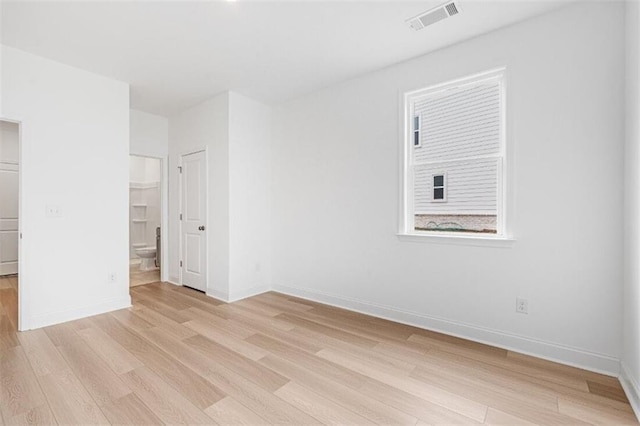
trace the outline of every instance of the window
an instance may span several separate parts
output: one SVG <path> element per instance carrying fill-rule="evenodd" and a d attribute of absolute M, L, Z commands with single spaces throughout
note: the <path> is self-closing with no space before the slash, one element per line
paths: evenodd
<path fill-rule="evenodd" d="M 446 186 L 445 182 L 446 182 L 445 174 L 433 174 L 433 189 L 432 202 L 442 202 L 446 201 Z"/>
<path fill-rule="evenodd" d="M 406 128 L 403 144 L 404 160 L 403 234 L 471 235 L 492 237 L 505 235 L 504 201 L 505 137 L 504 68 L 463 79 L 430 87 L 405 94 L 404 101 Z"/>
<path fill-rule="evenodd" d="M 414 116 L 413 121 L 413 141 L 414 147 L 420 146 L 420 116 Z"/>

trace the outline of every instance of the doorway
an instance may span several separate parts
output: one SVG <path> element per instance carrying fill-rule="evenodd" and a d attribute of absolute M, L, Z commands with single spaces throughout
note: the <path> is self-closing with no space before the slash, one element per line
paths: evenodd
<path fill-rule="evenodd" d="M 20 267 L 19 260 L 20 244 L 19 209 L 20 199 L 19 195 L 20 145 L 20 125 L 16 122 L 0 120 L 0 303 L 2 310 L 0 314 L 0 323 L 11 326 L 14 331 L 19 329 L 18 307 L 19 293 L 19 271 Z"/>
<path fill-rule="evenodd" d="M 129 189 L 130 211 L 129 217 L 130 225 L 129 253 L 130 265 L 130 287 L 142 285 L 161 281 L 162 257 L 162 216 L 164 206 L 162 191 L 162 160 L 158 158 L 130 155 L 130 182 Z"/>
<path fill-rule="evenodd" d="M 199 151 L 180 156 L 180 163 L 180 255 L 180 284 L 206 293 L 207 245 L 206 239 L 207 231 L 206 221 L 207 213 L 207 174 L 206 151 Z"/>

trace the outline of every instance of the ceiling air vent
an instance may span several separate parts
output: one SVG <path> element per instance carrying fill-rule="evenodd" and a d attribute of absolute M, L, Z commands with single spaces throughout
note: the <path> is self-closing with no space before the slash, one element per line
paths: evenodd
<path fill-rule="evenodd" d="M 419 15 L 409 19 L 406 21 L 410 27 L 417 31 L 418 30 L 454 15 L 458 14 L 460 11 L 459 5 L 455 2 L 449 2 L 429 10 Z"/>
<path fill-rule="evenodd" d="M 453 2 L 445 5 L 445 8 L 449 16 L 451 16 L 459 13 L 456 4 Z"/>

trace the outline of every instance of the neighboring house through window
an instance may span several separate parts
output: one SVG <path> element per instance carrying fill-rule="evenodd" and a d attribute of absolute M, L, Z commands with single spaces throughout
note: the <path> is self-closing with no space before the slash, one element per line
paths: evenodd
<path fill-rule="evenodd" d="M 504 235 L 504 186 L 503 172 L 505 165 L 505 147 L 504 71 L 502 69 L 405 94 L 405 113 L 407 129 L 404 145 L 405 158 L 404 183 L 405 233 L 465 233 L 499 235 Z"/>

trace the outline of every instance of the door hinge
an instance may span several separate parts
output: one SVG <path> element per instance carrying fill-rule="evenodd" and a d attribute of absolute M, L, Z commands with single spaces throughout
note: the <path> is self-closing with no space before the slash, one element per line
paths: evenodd
<path fill-rule="evenodd" d="M 183 262 L 181 260 L 179 263 L 180 268 L 181 267 L 183 266 Z"/>
<path fill-rule="evenodd" d="M 182 166 L 178 166 L 179 172 L 180 173 L 182 173 Z"/>
<path fill-rule="evenodd" d="M 182 215 L 180 212 L 179 216 L 179 220 L 182 220 Z"/>

